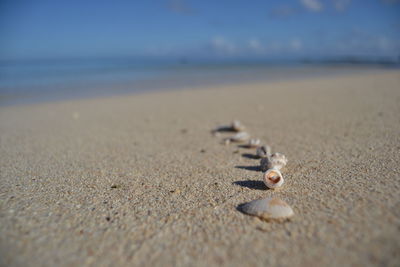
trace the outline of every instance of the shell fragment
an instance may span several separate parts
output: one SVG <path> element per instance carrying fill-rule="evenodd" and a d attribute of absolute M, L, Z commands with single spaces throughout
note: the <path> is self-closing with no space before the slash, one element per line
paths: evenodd
<path fill-rule="evenodd" d="M 287 163 L 287 159 L 286 156 L 280 153 L 275 153 L 268 157 L 262 158 L 260 162 L 260 166 L 262 171 L 266 171 L 266 170 L 274 168 L 279 170 L 284 167 Z"/>
<path fill-rule="evenodd" d="M 231 125 L 232 130 L 239 132 L 244 131 L 245 129 L 244 125 L 239 121 L 238 120 L 234 120 Z"/>
<path fill-rule="evenodd" d="M 260 139 L 259 139 L 254 138 L 250 139 L 247 146 L 250 148 L 255 148 L 259 146 L 261 142 Z"/>
<path fill-rule="evenodd" d="M 261 146 L 259 146 L 256 151 L 256 155 L 261 158 L 269 157 L 271 154 L 271 148 L 269 146 L 265 145 Z"/>
<path fill-rule="evenodd" d="M 250 137 L 250 135 L 246 132 L 240 132 L 236 134 L 229 138 L 231 141 L 236 142 L 242 142 L 247 141 Z"/>
<path fill-rule="evenodd" d="M 271 197 L 273 198 L 268 198 L 256 200 L 246 203 L 240 206 L 239 207 L 241 211 L 249 215 L 256 216 L 262 219 L 267 220 L 273 219 L 274 220 L 285 219 L 290 217 L 294 215 L 292 208 L 284 201 L 275 197 Z"/>

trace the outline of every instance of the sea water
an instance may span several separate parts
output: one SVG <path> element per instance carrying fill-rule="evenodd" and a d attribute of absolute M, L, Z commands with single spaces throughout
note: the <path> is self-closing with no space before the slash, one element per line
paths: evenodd
<path fill-rule="evenodd" d="M 126 94 L 159 90 L 183 89 L 198 88 L 204 86 L 252 82 L 296 79 L 327 75 L 376 70 L 383 66 L 371 65 L 363 65 L 351 66 L 347 64 L 307 64 L 296 62 L 258 62 L 254 61 L 248 62 L 195 62 L 164 60 L 134 59 L 74 59 L 15 61 L 0 61 L 0 105 L 10 105 L 69 99 L 96 97 L 103 97 L 120 94 Z"/>

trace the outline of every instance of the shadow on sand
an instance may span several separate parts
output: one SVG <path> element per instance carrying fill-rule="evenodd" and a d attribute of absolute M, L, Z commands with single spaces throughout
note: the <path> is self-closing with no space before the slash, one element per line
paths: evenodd
<path fill-rule="evenodd" d="M 212 130 L 212 133 L 221 132 L 232 132 L 230 133 L 237 132 L 230 126 L 222 126 L 217 128 Z"/>
<path fill-rule="evenodd" d="M 269 190 L 266 186 L 263 181 L 253 180 L 244 180 L 240 181 L 236 181 L 232 183 L 235 185 L 238 185 L 244 187 L 245 187 L 256 190 Z"/>
<path fill-rule="evenodd" d="M 248 153 L 244 153 L 243 152 L 242 157 L 250 159 L 259 159 L 259 157 L 257 155 Z"/>
<path fill-rule="evenodd" d="M 235 166 L 235 168 L 248 170 L 251 171 L 257 171 L 257 172 L 261 171 L 261 169 L 259 165 L 254 165 L 256 166 Z"/>

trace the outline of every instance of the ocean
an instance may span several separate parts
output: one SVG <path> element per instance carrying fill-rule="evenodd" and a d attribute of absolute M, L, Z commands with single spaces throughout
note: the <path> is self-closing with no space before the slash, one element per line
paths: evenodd
<path fill-rule="evenodd" d="M 96 97 L 104 97 L 123 94 L 140 93 L 159 90 L 186 89 L 197 88 L 204 86 L 264 81 L 274 81 L 296 79 L 370 71 L 378 69 L 386 69 L 393 66 L 374 64 L 335 64 L 284 62 L 191 62 L 181 61 L 129 59 L 67 59 L 61 60 L 0 61 L 0 105 L 30 104 L 51 101 Z"/>

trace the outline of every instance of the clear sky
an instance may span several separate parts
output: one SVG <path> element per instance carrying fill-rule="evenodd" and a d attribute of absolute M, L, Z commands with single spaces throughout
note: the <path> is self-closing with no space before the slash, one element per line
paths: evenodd
<path fill-rule="evenodd" d="M 213 0 L 133 0 L 127 1 L 113 0 L 0 0 L 0 59 L 11 59 L 132 56 L 205 58 L 210 57 L 247 58 L 289 58 L 351 56 L 384 56 L 396 58 L 400 55 L 400 1 L 396 0 Z"/>

